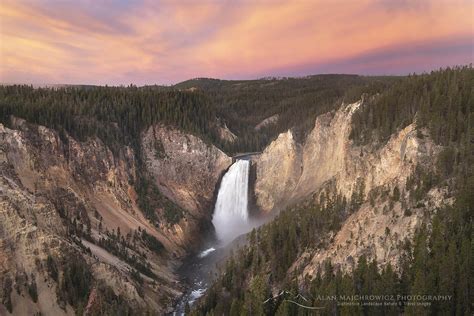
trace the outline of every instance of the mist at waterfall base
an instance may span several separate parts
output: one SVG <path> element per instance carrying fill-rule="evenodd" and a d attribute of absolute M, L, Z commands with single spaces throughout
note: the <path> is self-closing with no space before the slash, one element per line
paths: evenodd
<path fill-rule="evenodd" d="M 240 235 L 248 232 L 252 226 L 249 222 L 248 209 L 248 185 L 250 162 L 247 160 L 237 160 L 227 171 L 222 179 L 218 193 L 212 221 L 215 229 L 217 238 L 219 242 L 219 246 L 225 246 L 231 242 Z"/>

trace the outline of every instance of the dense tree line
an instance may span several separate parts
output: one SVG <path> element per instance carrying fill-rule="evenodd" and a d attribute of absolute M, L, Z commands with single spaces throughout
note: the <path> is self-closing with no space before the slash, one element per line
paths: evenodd
<path fill-rule="evenodd" d="M 273 78 L 256 80 L 236 81 L 230 81 L 210 79 L 196 79 L 187 81 L 177 85 L 176 88 L 185 89 L 196 88 L 206 92 L 214 106 L 219 116 L 226 124 L 240 138 L 234 143 L 221 145 L 229 152 L 260 151 L 280 133 L 292 127 L 301 140 L 306 132 L 313 127 L 316 116 L 333 109 L 343 101 L 350 102 L 360 99 L 362 93 L 373 93 L 380 92 L 397 78 L 391 77 L 366 77 L 354 75 L 318 75 L 301 78 Z M 255 126 L 263 120 L 274 115 L 279 115 L 278 121 L 255 132 Z"/>
<path fill-rule="evenodd" d="M 54 89 L 48 88 L 35 88 L 28 86 L 1 86 L 0 91 L 0 121 L 8 126 L 11 115 L 26 119 L 29 122 L 46 126 L 56 130 L 66 132 L 80 140 L 97 136 L 113 149 L 117 149 L 122 145 L 129 145 L 137 149 L 140 133 L 149 126 L 156 123 L 161 123 L 177 127 L 183 130 L 200 135 L 205 138 L 214 138 L 210 124 L 216 117 L 215 111 L 206 96 L 200 92 L 164 91 L 155 88 L 121 87 L 67 87 Z"/>
<path fill-rule="evenodd" d="M 474 84 L 474 71 L 471 66 L 462 66 L 434 71 L 429 74 L 411 75 L 396 81 L 381 93 L 368 99 L 360 110 L 354 115 L 351 138 L 358 144 L 367 144 L 373 142 L 384 143 L 396 131 L 416 121 L 418 128 L 428 127 L 430 135 L 437 144 L 447 146 L 453 143 L 458 144 L 469 142 L 472 136 L 469 132 L 472 127 L 472 117 L 474 110 L 473 88 Z"/>

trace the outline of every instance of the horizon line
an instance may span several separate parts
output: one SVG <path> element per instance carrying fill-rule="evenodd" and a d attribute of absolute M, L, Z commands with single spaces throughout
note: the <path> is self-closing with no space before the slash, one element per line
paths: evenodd
<path fill-rule="evenodd" d="M 348 73 L 336 73 L 326 72 L 297 76 L 267 76 L 252 78 L 228 78 L 200 77 L 196 77 L 173 83 L 168 84 L 164 83 L 154 83 L 139 85 L 133 83 L 123 84 L 105 84 L 73 83 L 38 83 L 16 82 L 0 82 L 0 86 L 31 86 L 34 88 L 53 88 L 85 86 L 98 87 L 127 87 L 131 86 L 140 87 L 148 87 L 152 86 L 167 87 L 172 87 L 189 81 L 198 80 L 237 81 L 249 81 L 270 80 L 309 79 L 312 77 L 329 75 L 342 76 L 376 77 L 404 77 L 412 75 L 423 75 L 435 71 L 439 71 L 444 69 L 460 67 L 468 67 L 472 68 L 472 63 L 467 64 L 444 66 L 418 72 L 411 72 L 403 74 L 370 74 Z"/>

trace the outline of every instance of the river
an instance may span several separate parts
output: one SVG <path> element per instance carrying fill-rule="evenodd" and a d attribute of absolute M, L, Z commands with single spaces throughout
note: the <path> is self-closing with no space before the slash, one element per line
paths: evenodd
<path fill-rule="evenodd" d="M 177 305 L 173 315 L 183 315 L 185 310 L 186 304 L 193 305 L 197 299 L 205 293 L 217 271 L 217 266 L 227 258 L 230 248 L 235 248 L 236 242 L 232 243 L 236 238 L 248 232 L 254 227 L 249 220 L 248 207 L 248 188 L 250 161 L 246 159 L 238 159 L 229 169 L 223 177 L 220 185 L 214 210 L 212 222 L 214 226 L 216 234 L 214 238 L 203 247 L 202 251 L 187 260 L 181 267 L 178 272 L 188 289 Z"/>

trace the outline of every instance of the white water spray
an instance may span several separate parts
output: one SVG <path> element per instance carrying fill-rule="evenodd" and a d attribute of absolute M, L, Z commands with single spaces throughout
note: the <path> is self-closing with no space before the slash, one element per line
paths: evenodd
<path fill-rule="evenodd" d="M 232 241 L 234 238 L 249 231 L 248 214 L 248 193 L 249 161 L 245 160 L 237 160 L 229 169 L 223 178 L 219 189 L 214 213 L 212 222 L 216 230 L 217 236 L 220 242 L 225 245 Z"/>

